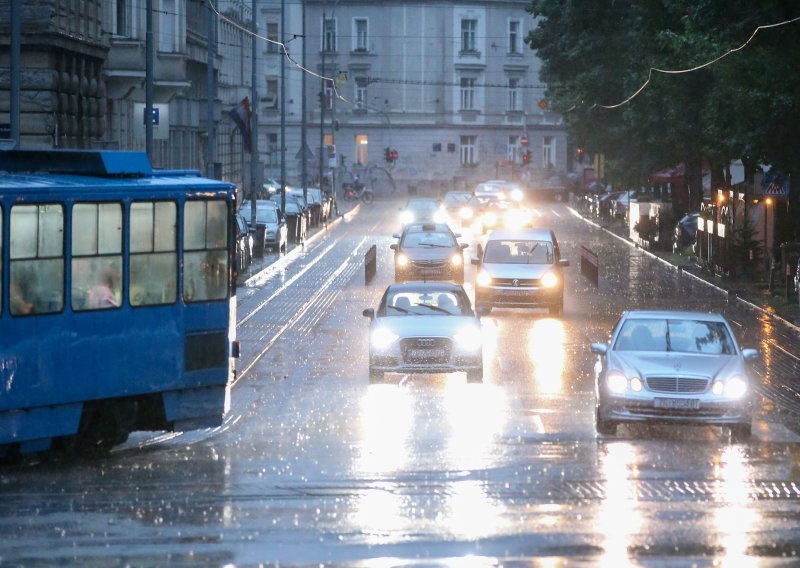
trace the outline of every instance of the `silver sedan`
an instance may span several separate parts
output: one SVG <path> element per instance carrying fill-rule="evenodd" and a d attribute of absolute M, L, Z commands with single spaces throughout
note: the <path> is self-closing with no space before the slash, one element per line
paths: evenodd
<path fill-rule="evenodd" d="M 612 332 L 610 343 L 593 343 L 590 351 L 600 356 L 595 366 L 596 386 L 596 430 L 602 435 L 614 435 L 619 423 L 646 422 L 704 424 L 728 426 L 734 439 L 747 439 L 751 433 L 751 401 L 753 388 L 746 362 L 758 358 L 758 352 L 753 349 L 740 349 L 728 322 L 722 315 L 696 312 L 664 311 L 629 311 L 624 313 Z"/>

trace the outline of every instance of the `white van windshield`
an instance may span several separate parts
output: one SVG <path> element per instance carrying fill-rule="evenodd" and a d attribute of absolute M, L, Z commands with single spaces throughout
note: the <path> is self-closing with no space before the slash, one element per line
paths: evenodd
<path fill-rule="evenodd" d="M 537 240 L 491 240 L 486 245 L 483 262 L 489 263 L 512 264 L 553 264 L 554 260 L 553 246 L 552 242 Z"/>

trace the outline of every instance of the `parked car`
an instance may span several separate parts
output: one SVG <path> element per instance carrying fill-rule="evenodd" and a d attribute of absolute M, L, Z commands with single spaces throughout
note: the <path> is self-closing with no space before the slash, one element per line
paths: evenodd
<path fill-rule="evenodd" d="M 282 215 L 285 217 L 288 230 L 288 241 L 294 243 L 304 243 L 307 233 L 307 213 L 303 208 L 300 202 L 287 196 L 285 203 L 285 211 L 281 211 Z M 279 196 L 273 196 L 272 200 L 276 203 L 280 212 L 281 197 Z"/>
<path fill-rule="evenodd" d="M 317 188 L 306 188 L 306 194 L 311 213 L 310 226 L 318 226 L 322 223 L 327 222 L 330 214 L 330 208 L 331 204 L 330 200 L 326 199 L 321 190 Z M 291 191 L 291 195 L 297 195 L 302 196 L 304 191 L 300 188 L 296 188 Z"/>
<path fill-rule="evenodd" d="M 674 229 L 673 240 L 673 244 L 672 248 L 674 253 L 678 253 L 691 245 L 694 251 L 697 235 L 699 212 L 693 212 L 687 214 L 679 220 Z"/>
<path fill-rule="evenodd" d="M 722 315 L 702 312 L 656 311 L 638 311 L 625 311 L 615 326 L 609 343 L 593 343 L 590 350 L 600 357 L 595 369 L 596 389 L 596 430 L 601 435 L 615 435 L 618 423 L 635 423 L 699 424 L 727 426 L 735 439 L 745 439 L 751 436 L 752 399 L 755 393 L 747 362 L 759 357 L 756 349 L 741 349 L 737 343 L 729 323 Z"/>
<path fill-rule="evenodd" d="M 376 310 L 371 308 L 363 310 L 363 316 L 370 318 L 369 349 L 369 373 L 370 381 L 382 380 L 385 372 L 408 373 L 439 373 L 466 372 L 468 382 L 481 382 L 483 378 L 483 341 L 480 322 L 473 310 L 468 296 L 461 285 L 448 282 L 412 282 L 388 286 Z"/>
<path fill-rule="evenodd" d="M 285 219 L 274 202 L 269 200 L 256 200 L 256 226 L 249 225 L 251 232 L 255 232 L 254 239 L 253 256 L 263 257 L 267 247 L 282 253 L 286 251 L 288 239 L 288 229 Z M 251 201 L 243 201 L 240 212 L 248 222 L 252 219 Z M 264 234 L 259 236 L 259 229 Z"/>
<path fill-rule="evenodd" d="M 236 216 L 237 229 L 236 240 L 237 244 L 236 249 L 236 266 L 237 272 L 241 273 L 247 270 L 252 260 L 254 238 L 252 233 L 249 228 L 249 224 L 244 215 L 237 213 Z"/>
<path fill-rule="evenodd" d="M 394 250 L 395 282 L 414 280 L 451 280 L 463 285 L 464 277 L 464 269 L 463 250 L 468 247 L 467 243 L 459 243 L 456 239 L 462 235 L 452 232 L 447 224 L 421 223 L 413 223 L 406 226 L 402 233 L 393 235 L 399 242 L 390 246 Z"/>
<path fill-rule="evenodd" d="M 489 234 L 481 256 L 471 261 L 479 267 L 475 288 L 475 307 L 479 314 L 488 313 L 493 307 L 527 308 L 545 307 L 552 314 L 560 314 L 563 310 L 564 281 L 562 273 L 563 268 L 569 266 L 569 261 L 561 258 L 558 244 L 553 230 L 540 228 L 517 230 L 495 230 Z"/>

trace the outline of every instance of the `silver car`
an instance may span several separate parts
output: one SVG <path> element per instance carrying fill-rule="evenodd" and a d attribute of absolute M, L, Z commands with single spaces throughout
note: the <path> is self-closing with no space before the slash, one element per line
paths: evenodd
<path fill-rule="evenodd" d="M 466 372 L 468 382 L 481 382 L 483 378 L 482 336 L 480 322 L 471 307 L 470 300 L 461 285 L 445 282 L 412 282 L 392 285 L 387 288 L 376 311 L 371 308 L 363 310 L 363 316 L 370 318 L 369 361 L 369 375 L 371 381 L 381 380 L 386 372 L 409 373 L 437 373 Z"/>
<path fill-rule="evenodd" d="M 610 343 L 593 343 L 590 351 L 600 356 L 595 366 L 596 390 L 596 430 L 601 435 L 614 435 L 619 423 L 652 422 L 721 425 L 729 427 L 733 439 L 748 439 L 751 433 L 752 382 L 746 363 L 759 357 L 756 349 L 740 349 L 727 321 L 721 314 L 675 311 L 628 311 L 623 314 L 612 333 Z"/>

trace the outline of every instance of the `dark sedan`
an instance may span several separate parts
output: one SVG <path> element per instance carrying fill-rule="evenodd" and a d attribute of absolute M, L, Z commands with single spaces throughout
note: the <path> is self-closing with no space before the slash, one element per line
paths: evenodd
<path fill-rule="evenodd" d="M 459 244 L 457 239 L 461 234 L 454 234 L 445 223 L 412 223 L 400 234 L 393 235 L 400 241 L 390 246 L 395 252 L 395 282 L 415 280 L 451 280 L 461 284 L 464 280 L 464 271 L 463 250 L 469 246 L 465 243 Z"/>

